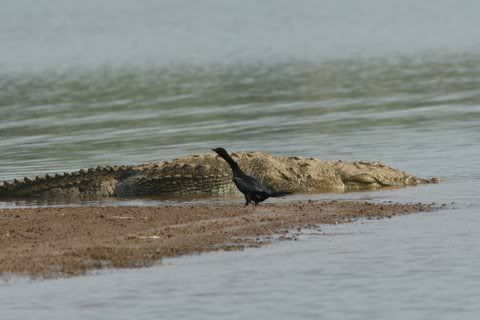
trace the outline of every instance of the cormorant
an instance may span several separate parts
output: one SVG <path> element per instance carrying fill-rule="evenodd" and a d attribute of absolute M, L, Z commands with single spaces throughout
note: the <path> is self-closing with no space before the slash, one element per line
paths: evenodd
<path fill-rule="evenodd" d="M 253 177 L 246 174 L 241 170 L 239 166 L 230 156 L 224 148 L 217 148 L 215 149 L 211 149 L 215 152 L 227 162 L 230 166 L 232 170 L 233 174 L 233 181 L 240 192 L 244 194 L 246 202 L 245 205 L 246 207 L 250 202 L 254 202 L 255 206 L 260 202 L 265 200 L 270 197 L 277 197 L 287 195 L 291 192 L 279 192 L 271 190 L 265 187 Z"/>

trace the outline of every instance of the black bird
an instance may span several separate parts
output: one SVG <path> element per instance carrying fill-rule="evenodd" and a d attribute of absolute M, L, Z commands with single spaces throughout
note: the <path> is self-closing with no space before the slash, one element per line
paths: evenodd
<path fill-rule="evenodd" d="M 215 152 L 227 162 L 230 166 L 232 170 L 233 174 L 233 181 L 240 192 L 244 194 L 246 202 L 245 205 L 246 207 L 250 202 L 254 202 L 255 206 L 260 202 L 265 200 L 270 197 L 277 197 L 287 195 L 291 192 L 279 192 L 271 190 L 265 187 L 253 177 L 246 174 L 241 170 L 239 166 L 230 156 L 224 148 L 217 148 L 215 149 L 211 149 Z"/>

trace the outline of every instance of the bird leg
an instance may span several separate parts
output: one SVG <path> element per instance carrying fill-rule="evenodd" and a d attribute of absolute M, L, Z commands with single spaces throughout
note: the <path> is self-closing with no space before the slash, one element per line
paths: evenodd
<path fill-rule="evenodd" d="M 245 206 L 248 206 L 249 205 L 251 201 L 247 195 L 245 195 L 245 199 L 246 201 Z"/>

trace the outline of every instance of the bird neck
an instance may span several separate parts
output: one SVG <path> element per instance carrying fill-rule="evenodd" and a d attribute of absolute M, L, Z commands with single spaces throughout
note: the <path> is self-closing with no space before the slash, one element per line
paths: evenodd
<path fill-rule="evenodd" d="M 221 157 L 228 163 L 232 170 L 234 175 L 239 174 L 243 173 L 242 172 L 237 162 L 234 161 L 230 156 L 231 155 L 225 154 L 220 154 Z"/>

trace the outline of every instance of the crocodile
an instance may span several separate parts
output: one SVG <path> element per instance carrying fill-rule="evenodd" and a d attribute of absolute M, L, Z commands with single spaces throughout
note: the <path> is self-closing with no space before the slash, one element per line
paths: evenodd
<path fill-rule="evenodd" d="M 225 161 L 212 153 L 192 155 L 167 161 L 137 165 L 108 166 L 85 169 L 61 174 L 47 175 L 0 183 L 0 198 L 30 198 L 34 197 L 47 198 L 81 198 L 132 197 L 164 195 L 168 196 L 181 195 L 220 195 L 238 192 L 232 181 L 232 174 Z M 336 161 L 290 156 L 278 156 L 262 152 L 233 152 L 232 156 L 246 173 L 255 177 L 265 186 L 272 189 L 300 193 L 329 192 L 342 192 L 390 187 L 411 186 L 422 184 L 439 182 L 438 178 L 426 179 L 419 178 L 378 162 L 359 161 L 349 162 L 340 160 Z"/>

